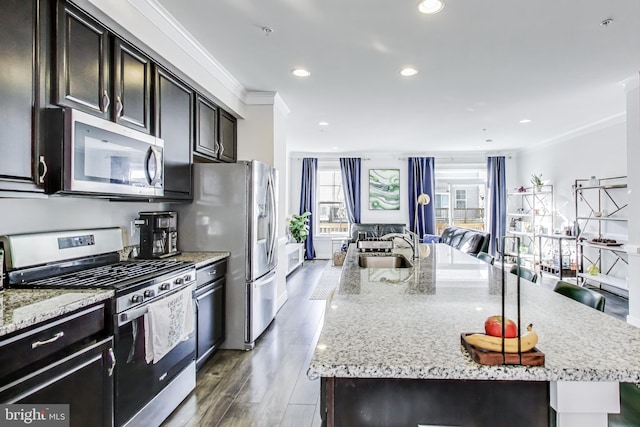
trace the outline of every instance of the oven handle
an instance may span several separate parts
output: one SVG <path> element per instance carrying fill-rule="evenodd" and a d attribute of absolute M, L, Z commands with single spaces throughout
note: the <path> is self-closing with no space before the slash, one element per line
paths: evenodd
<path fill-rule="evenodd" d="M 148 309 L 147 305 L 143 306 L 135 309 L 129 310 L 118 315 L 118 325 L 119 327 L 131 322 L 141 317 L 147 313 Z"/>
<path fill-rule="evenodd" d="M 122 326 L 131 322 L 139 318 L 147 313 L 148 309 L 148 303 L 141 306 L 123 312 L 117 315 L 118 321 L 118 327 Z M 196 283 L 192 281 L 185 285 L 179 288 L 174 289 L 173 291 L 162 296 L 162 298 L 153 301 L 158 301 L 174 294 L 181 291 L 187 287 L 194 287 Z"/>

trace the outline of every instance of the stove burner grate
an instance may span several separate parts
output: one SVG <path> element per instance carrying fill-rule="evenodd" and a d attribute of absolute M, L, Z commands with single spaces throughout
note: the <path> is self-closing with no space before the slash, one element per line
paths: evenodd
<path fill-rule="evenodd" d="M 125 261 L 87 269 L 75 272 L 32 281 L 28 283 L 29 286 L 46 288 L 51 287 L 92 288 L 111 288 L 116 286 L 119 282 L 130 281 L 152 274 L 157 275 L 177 269 L 185 265 L 183 262 L 160 260 L 141 260 L 137 261 Z"/>

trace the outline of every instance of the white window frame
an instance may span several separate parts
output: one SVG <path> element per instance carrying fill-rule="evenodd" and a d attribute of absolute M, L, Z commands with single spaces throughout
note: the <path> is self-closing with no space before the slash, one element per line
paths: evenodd
<path fill-rule="evenodd" d="M 319 196 L 320 192 L 320 180 L 318 175 L 318 179 L 316 193 L 319 197 L 316 197 L 316 206 L 314 207 L 318 215 L 314 215 L 314 230 L 318 231 L 314 234 L 317 236 L 333 237 L 338 236 L 344 236 L 348 234 L 348 229 L 349 225 L 347 219 L 345 222 L 347 230 L 343 231 L 331 233 L 321 232 L 320 223 L 320 214 L 319 216 L 321 200 Z M 342 172 L 340 166 L 339 161 L 330 161 L 326 160 L 318 162 L 318 174 L 319 176 L 321 171 L 328 171 L 337 172 L 341 175 Z M 342 201 L 338 200 L 337 202 L 342 203 L 344 209 L 346 209 L 346 205 L 344 201 L 344 192 L 341 179 L 340 180 L 340 188 L 343 192 Z"/>

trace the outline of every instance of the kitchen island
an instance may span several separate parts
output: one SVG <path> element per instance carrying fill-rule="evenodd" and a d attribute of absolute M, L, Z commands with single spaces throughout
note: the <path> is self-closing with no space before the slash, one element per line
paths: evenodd
<path fill-rule="evenodd" d="M 361 268 L 358 262 L 359 254 L 352 244 L 348 250 L 338 288 L 326 311 L 324 325 L 308 372 L 309 378 L 321 378 L 323 403 L 327 425 L 486 425 L 490 419 L 492 425 L 548 425 L 549 405 L 556 411 L 558 426 L 607 426 L 607 413 L 619 412 L 618 382 L 640 382 L 640 330 L 630 325 L 529 282 L 521 281 L 521 315 L 523 326 L 531 322 L 541 339 L 536 347 L 546 355 L 545 365 L 541 367 L 507 366 L 484 366 L 476 363 L 461 349 L 460 332 L 483 332 L 484 321 L 488 316 L 501 313 L 501 270 L 446 245 L 421 245 L 419 258 L 408 268 Z M 516 276 L 507 273 L 507 317 L 516 318 L 515 302 Z M 492 405 L 499 405 L 500 401 L 515 420 L 528 420 L 515 424 L 491 409 Z"/>

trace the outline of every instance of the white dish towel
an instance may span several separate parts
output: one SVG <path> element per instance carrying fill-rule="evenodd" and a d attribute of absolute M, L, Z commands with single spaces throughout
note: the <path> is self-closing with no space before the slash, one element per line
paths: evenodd
<path fill-rule="evenodd" d="M 187 339 L 194 329 L 194 313 L 192 299 L 192 290 L 190 286 L 173 295 L 149 304 L 147 312 L 144 316 L 145 338 L 145 358 L 147 363 L 156 363 L 179 343 Z"/>

